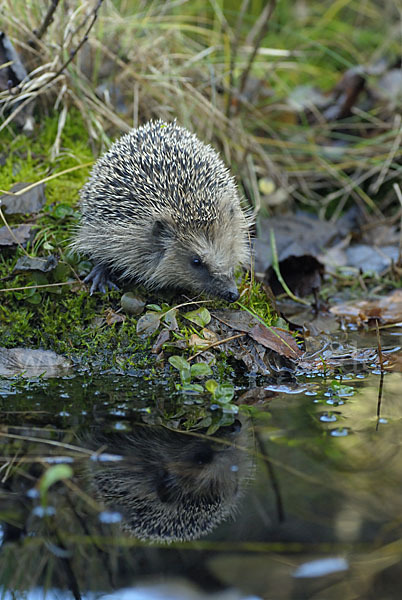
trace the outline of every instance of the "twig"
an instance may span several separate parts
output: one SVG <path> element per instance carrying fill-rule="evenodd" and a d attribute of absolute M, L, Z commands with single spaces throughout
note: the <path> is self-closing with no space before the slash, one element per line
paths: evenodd
<path fill-rule="evenodd" d="M 268 27 L 269 22 L 275 8 L 276 4 L 276 0 L 271 0 L 265 7 L 262 12 L 258 20 L 259 22 L 259 30 L 256 36 L 253 49 L 249 57 L 247 65 L 242 74 L 238 91 L 239 96 L 243 94 L 250 72 L 251 68 L 263 39 L 267 33 Z"/>
<path fill-rule="evenodd" d="M 54 14 L 56 10 L 60 0 L 51 0 L 51 3 L 42 23 L 42 24 L 39 28 L 34 30 L 35 37 L 38 39 L 41 39 L 47 30 L 50 25 L 53 21 Z"/>
<path fill-rule="evenodd" d="M 88 40 L 88 36 L 97 19 L 99 10 L 104 0 L 98 0 L 97 4 L 94 9 L 92 19 L 83 37 L 76 47 L 70 52 L 70 56 L 68 59 L 52 77 L 46 82 L 47 84 L 51 82 L 55 79 L 60 76 L 67 67 L 74 59 L 77 54 L 81 48 L 86 42 Z"/>
<path fill-rule="evenodd" d="M 226 102 L 226 116 L 230 119 L 234 84 L 234 72 L 238 51 L 242 25 L 243 25 L 244 16 L 247 10 L 250 0 L 243 0 L 236 22 L 234 33 L 231 37 L 231 49 L 229 71 L 229 81 L 228 92 Z"/>
<path fill-rule="evenodd" d="M 21 291 L 29 289 L 37 288 L 41 288 L 54 287 L 68 285 L 72 285 L 77 282 L 75 280 L 73 281 L 61 282 L 57 283 L 45 284 L 26 286 L 10 288 L 6 288 L 0 289 L 0 292 Z"/>
<path fill-rule="evenodd" d="M 246 336 L 247 334 L 246 332 L 242 332 L 244 333 L 237 334 L 224 339 L 219 340 L 210 344 L 205 348 L 199 351 L 198 352 L 187 359 L 189 361 L 193 360 L 195 358 L 201 354 L 207 351 L 211 348 L 215 347 L 235 339 Z"/>
<path fill-rule="evenodd" d="M 1 208 L 1 199 L 0 201 L 0 217 L 2 220 L 9 233 L 15 242 L 22 251 L 27 257 L 31 258 L 31 257 L 27 251 L 26 251 L 17 238 L 7 222 L 7 221 Z"/>
<path fill-rule="evenodd" d="M 76 451 L 80 454 L 84 454 L 90 457 L 93 453 L 93 451 L 70 444 L 49 439 L 45 438 L 35 437 L 27 435 L 21 435 L 13 434 L 6 432 L 0 431 L 0 438 L 15 439 L 23 441 L 31 441 L 37 443 L 59 447 L 67 450 L 71 450 Z"/>
<path fill-rule="evenodd" d="M 378 359 L 381 372 L 385 371 L 384 370 L 383 365 L 383 359 L 381 343 L 379 328 L 378 323 L 378 319 L 376 319 L 376 333 L 377 339 Z"/>
<path fill-rule="evenodd" d="M 398 114 L 395 118 L 395 127 L 398 131 L 386 160 L 384 162 L 382 168 L 378 177 L 376 181 L 372 184 L 371 184 L 369 189 L 371 193 L 376 194 L 383 182 L 396 153 L 400 147 L 402 138 L 401 116 Z"/>
<path fill-rule="evenodd" d="M 376 431 L 378 431 L 380 421 L 381 409 L 382 398 L 383 388 L 384 372 L 383 363 L 383 358 L 381 345 L 380 334 L 378 324 L 378 320 L 376 320 L 377 347 L 378 349 L 378 359 L 380 367 L 380 379 L 378 395 L 377 404 L 377 416 Z"/>

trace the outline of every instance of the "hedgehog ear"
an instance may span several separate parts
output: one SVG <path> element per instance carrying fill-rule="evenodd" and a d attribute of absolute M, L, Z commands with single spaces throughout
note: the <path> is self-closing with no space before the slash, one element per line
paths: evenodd
<path fill-rule="evenodd" d="M 165 220 L 156 220 L 153 225 L 151 233 L 155 247 L 157 247 L 161 250 L 164 250 L 166 246 L 166 242 L 174 238 L 174 232 L 170 223 Z"/>

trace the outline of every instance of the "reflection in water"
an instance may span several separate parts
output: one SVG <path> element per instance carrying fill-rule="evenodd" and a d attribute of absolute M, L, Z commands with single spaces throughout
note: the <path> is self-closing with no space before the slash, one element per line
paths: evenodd
<path fill-rule="evenodd" d="M 132 379 L 91 381 L 86 389 L 79 379 L 60 380 L 60 389 L 48 380 L 40 383 L 39 390 L 16 388 L 14 394 L 3 395 L 0 432 L 0 523 L 0 595 L 11 589 L 10 600 L 35 597 L 29 591 L 49 589 L 62 598 L 62 590 L 70 590 L 64 598 L 123 598 L 126 589 L 131 599 L 139 586 L 181 579 L 201 589 L 208 597 L 227 592 L 229 599 L 252 595 L 265 600 L 391 600 L 398 598 L 402 576 L 402 531 L 400 513 L 402 490 L 402 433 L 401 374 L 385 374 L 380 416 L 378 420 L 378 376 L 368 375 L 363 379 L 344 373 L 341 379 L 309 378 L 315 393 L 279 394 L 247 406 L 248 420 L 220 430 L 212 438 L 198 433 L 183 433 L 149 425 L 147 421 L 164 423 L 163 414 L 169 414 L 169 424 L 178 421 L 176 408 L 169 409 L 159 388 L 148 387 L 155 397 L 152 412 L 144 410 L 151 402 L 134 399 Z M 39 492 L 44 473 L 59 466 L 72 468 L 72 477 L 52 483 L 44 501 Z M 209 532 L 209 537 L 182 545 L 177 541 L 195 539 Z M 124 416 L 125 431 L 115 429 Z M 239 502 L 251 474 L 253 479 Z M 236 520 L 224 519 L 236 512 Z M 156 597 L 152 587 L 149 598 Z"/>
<path fill-rule="evenodd" d="M 250 454 L 244 450 L 249 440 L 245 426 L 237 420 L 233 426 L 224 428 L 213 439 L 201 435 L 180 433 L 162 427 L 136 426 L 130 434 L 119 433 L 106 435 L 98 433 L 89 441 L 92 448 L 101 448 L 110 454 L 121 455 L 122 461 L 91 461 L 91 465 L 86 474 L 97 498 L 110 510 L 122 513 L 122 527 L 141 540 L 166 541 L 180 541 L 196 539 L 208 533 L 233 512 L 252 469 Z"/>

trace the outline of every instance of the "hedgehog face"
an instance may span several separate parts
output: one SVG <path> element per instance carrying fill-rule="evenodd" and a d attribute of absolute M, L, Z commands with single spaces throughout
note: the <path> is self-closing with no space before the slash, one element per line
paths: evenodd
<path fill-rule="evenodd" d="M 239 245 L 238 235 L 230 236 L 230 232 L 225 232 L 222 238 L 222 225 L 218 223 L 209 224 L 205 227 L 183 230 L 167 222 L 158 221 L 153 227 L 154 247 L 158 257 L 155 261 L 156 268 L 153 274 L 153 280 L 156 287 L 174 287 L 221 298 L 229 302 L 233 302 L 240 298 L 234 278 L 234 267 L 244 261 L 247 250 Z"/>

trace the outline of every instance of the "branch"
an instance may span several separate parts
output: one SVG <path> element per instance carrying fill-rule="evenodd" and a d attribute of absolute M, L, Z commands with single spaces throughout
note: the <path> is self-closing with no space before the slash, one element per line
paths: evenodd
<path fill-rule="evenodd" d="M 33 31 L 37 39 L 41 39 L 47 30 L 50 25 L 53 21 L 53 17 L 58 5 L 60 0 L 51 0 L 51 4 L 41 26 Z"/>
<path fill-rule="evenodd" d="M 94 9 L 92 19 L 83 37 L 74 50 L 70 51 L 70 57 L 60 68 L 45 84 L 48 84 L 58 77 L 67 67 L 73 60 L 81 48 L 85 43 L 88 39 L 88 36 L 97 19 L 99 10 L 104 0 L 98 0 L 96 7 Z"/>
<path fill-rule="evenodd" d="M 247 81 L 249 77 L 250 71 L 261 43 L 267 32 L 270 19 L 272 15 L 276 5 L 276 0 L 271 0 L 265 7 L 260 16 L 258 20 L 260 21 L 259 26 L 259 30 L 255 41 L 253 50 L 249 57 L 248 63 L 242 75 L 240 83 L 238 92 L 239 96 L 243 93 L 246 86 Z"/>

